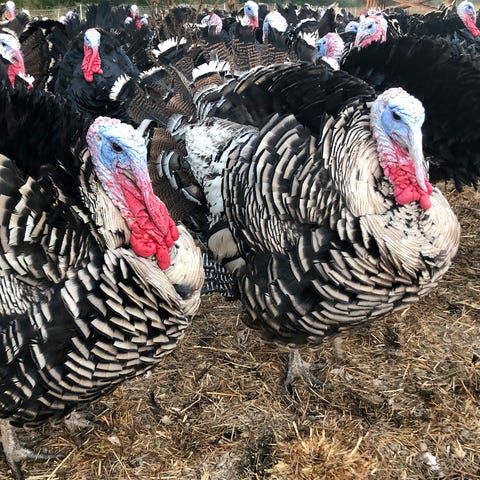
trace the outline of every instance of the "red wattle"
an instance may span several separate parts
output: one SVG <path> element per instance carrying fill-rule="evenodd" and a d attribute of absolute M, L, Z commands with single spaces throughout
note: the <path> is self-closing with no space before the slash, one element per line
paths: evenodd
<path fill-rule="evenodd" d="M 426 192 L 419 187 L 415 175 L 415 169 L 413 163 L 405 163 L 407 164 L 397 165 L 393 164 L 385 166 L 384 170 L 386 175 L 392 183 L 394 187 L 394 196 L 398 204 L 404 205 L 418 200 L 421 208 L 425 210 L 431 208 L 431 203 L 430 196 L 433 189 L 431 184 L 426 179 L 425 182 L 427 190 Z"/>
<path fill-rule="evenodd" d="M 465 25 L 470 32 L 471 32 L 474 37 L 476 37 L 480 35 L 480 31 L 477 27 L 471 16 L 467 15 L 464 21 Z"/>
<path fill-rule="evenodd" d="M 23 73 L 18 63 L 15 62 L 8 66 L 8 77 L 12 87 L 15 87 L 15 77 L 16 77 L 18 73 Z"/>
<path fill-rule="evenodd" d="M 130 239 L 130 243 L 133 250 L 139 255 L 143 257 L 148 257 L 154 254 L 157 250 L 157 246 L 153 238 L 153 240 L 139 228 L 139 226 L 133 223 L 132 227 L 132 231 Z"/>
<path fill-rule="evenodd" d="M 157 263 L 161 269 L 167 269 L 170 265 L 170 259 L 169 252 L 174 243 L 179 237 L 179 233 L 174 221 L 169 215 L 167 208 L 157 197 L 152 194 L 146 198 L 134 183 L 120 176 L 119 181 L 130 211 L 131 215 L 128 221 L 131 232 L 130 244 L 133 250 L 140 256 L 148 257 L 156 253 Z"/>
<path fill-rule="evenodd" d="M 17 75 L 21 74 L 25 74 L 25 69 L 22 57 L 18 54 L 16 54 L 16 60 L 11 64 L 9 66 L 7 71 L 9 80 L 13 88 L 14 86 L 15 88 L 15 79 Z M 28 85 L 28 89 L 32 88 L 32 85 Z"/>
<path fill-rule="evenodd" d="M 101 68 L 101 60 L 100 56 L 98 52 L 98 48 L 93 48 L 89 47 L 84 44 L 84 56 L 81 68 L 83 72 L 84 78 L 88 83 L 93 82 L 93 74 L 96 73 L 102 76 L 103 72 Z"/>

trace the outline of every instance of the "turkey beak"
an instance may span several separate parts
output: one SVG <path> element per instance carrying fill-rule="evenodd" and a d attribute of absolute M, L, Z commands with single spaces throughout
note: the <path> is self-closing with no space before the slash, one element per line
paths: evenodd
<path fill-rule="evenodd" d="M 419 186 L 423 191 L 427 192 L 425 163 L 424 159 L 422 143 L 422 133 L 421 128 L 417 128 L 409 131 L 408 138 L 408 147 L 414 166 L 416 179 Z"/>
<path fill-rule="evenodd" d="M 145 150 L 137 153 L 137 161 L 132 162 L 130 167 L 132 176 L 132 180 L 137 186 L 145 202 L 150 213 L 150 206 L 155 202 L 156 196 L 154 193 L 147 165 L 147 150 L 145 144 Z"/>
<path fill-rule="evenodd" d="M 133 176 L 132 180 L 136 185 L 142 198 L 150 219 L 155 226 L 161 231 L 163 231 L 165 221 L 162 216 L 162 210 L 159 205 L 164 203 L 155 195 L 146 163 L 142 162 L 136 162 L 132 167 L 132 172 Z"/>
<path fill-rule="evenodd" d="M 90 71 L 93 70 L 94 63 L 97 58 L 99 58 L 99 46 L 97 45 L 93 45 L 89 48 L 91 48 L 92 53 L 89 59 L 88 68 Z"/>
<path fill-rule="evenodd" d="M 355 47 L 359 47 L 359 46 L 363 41 L 366 37 L 367 35 L 360 32 L 358 32 L 355 38 L 354 45 Z"/>
<path fill-rule="evenodd" d="M 135 183 L 139 188 L 145 201 L 153 194 L 153 190 L 150 178 L 147 167 L 139 164 L 135 164 L 135 165 L 132 169 Z"/>

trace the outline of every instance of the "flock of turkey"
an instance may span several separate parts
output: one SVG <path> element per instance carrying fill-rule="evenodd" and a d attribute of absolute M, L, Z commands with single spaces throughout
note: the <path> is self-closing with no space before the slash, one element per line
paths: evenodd
<path fill-rule="evenodd" d="M 49 419 L 60 418 L 115 388 L 126 379 L 150 370 L 173 350 L 198 309 L 202 292 L 217 291 L 242 300 L 245 321 L 268 340 L 289 347 L 291 361 L 287 384 L 308 367 L 297 352 L 303 347 L 318 347 L 324 339 L 402 309 L 432 291 L 451 264 L 459 244 L 461 226 L 435 182 L 453 179 L 457 188 L 476 184 L 480 169 L 480 131 L 478 127 L 479 43 L 475 9 L 469 0 L 419 16 L 396 10 L 369 13 L 356 19 L 345 10 L 287 6 L 270 10 L 249 0 L 240 11 L 197 11 L 191 7 L 175 7 L 160 15 L 139 17 L 137 6 L 112 8 L 107 1 L 89 7 L 84 21 L 73 11 L 59 21 L 31 18 L 7 1 L 0 29 L 0 221 L 0 408 L 3 449 L 16 478 L 21 478 L 20 464 L 30 453 L 16 441 L 12 426 L 35 426 Z"/>

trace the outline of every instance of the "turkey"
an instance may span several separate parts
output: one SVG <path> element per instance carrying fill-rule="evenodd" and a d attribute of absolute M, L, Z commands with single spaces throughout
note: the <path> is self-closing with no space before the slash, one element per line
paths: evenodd
<path fill-rule="evenodd" d="M 336 70 L 340 69 L 340 63 L 339 63 L 345 48 L 345 44 L 341 36 L 335 32 L 329 32 L 316 42 L 316 58 L 317 62 L 320 60 L 324 61 L 329 64 L 332 68 Z"/>
<path fill-rule="evenodd" d="M 409 23 L 408 34 L 419 36 L 427 35 L 429 36 L 461 39 L 470 43 L 480 35 L 480 31 L 477 25 L 477 14 L 473 3 L 468 0 L 464 0 L 456 6 L 455 11 L 452 11 L 455 5 L 455 1 L 447 8 L 435 15 L 426 16 L 420 19 L 417 17 L 412 17 Z"/>
<path fill-rule="evenodd" d="M 62 101 L 46 92 L 17 90 L 9 92 L 4 87 L 0 91 L 0 171 L 0 192 L 2 200 L 0 236 L 0 411 L 3 449 L 16 478 L 21 478 L 19 463 L 28 455 L 18 444 L 11 426 L 35 426 L 49 419 L 57 419 L 111 391 L 123 381 L 154 368 L 165 354 L 172 352 L 197 310 L 204 276 L 201 253 L 184 227 L 175 225 L 164 205 L 153 193 L 147 169 L 145 142 L 140 132 L 116 119 L 98 116 L 89 126 Z"/>
<path fill-rule="evenodd" d="M 20 42 L 14 32 L 8 29 L 4 29 L 0 28 L 0 81 L 9 82 L 12 87 L 14 88 L 17 82 L 26 84 L 30 86 L 34 83 L 34 78 L 26 73 Z"/>
<path fill-rule="evenodd" d="M 207 245 L 217 259 L 234 274 L 246 313 L 246 324 L 261 331 L 265 338 L 292 348 L 290 372 L 286 384 L 292 381 L 300 361 L 296 350 L 306 346 L 318 347 L 324 338 L 367 323 L 408 306 L 432 290 L 450 266 L 459 244 L 459 224 L 446 199 L 429 182 L 422 149 L 422 128 L 424 110 L 420 102 L 400 88 L 389 89 L 376 98 L 366 83 L 341 71 L 334 71 L 325 65 L 286 64 L 259 68 L 227 85 L 196 94 L 198 112 L 204 112 L 204 119 L 172 128 L 172 135 L 185 144 L 184 171 L 190 170 L 203 192 L 203 201 L 209 217 Z M 182 159 L 167 152 L 158 159 L 159 168 L 170 176 Z"/>
<path fill-rule="evenodd" d="M 357 48 L 352 49 L 343 59 L 341 65 L 342 69 L 368 82 L 379 92 L 391 87 L 400 86 L 407 90 L 422 102 L 426 111 L 426 118 L 423 130 L 424 134 L 424 147 L 426 155 L 430 157 L 430 173 L 432 182 L 453 179 L 459 191 L 465 185 L 476 186 L 480 170 L 480 132 L 475 120 L 479 115 L 478 105 L 480 101 L 477 86 L 480 81 L 480 64 L 476 50 L 473 46 L 468 47 L 460 40 L 429 37 L 407 37 L 385 40 L 386 34 L 380 30 L 384 24 L 376 15 L 373 29 L 369 27 L 372 21 L 361 21 L 356 40 Z"/>
<path fill-rule="evenodd" d="M 259 27 L 259 5 L 255 1 L 251 0 L 247 0 L 244 5 L 243 12 L 247 22 L 253 30 Z"/>
<path fill-rule="evenodd" d="M 282 33 L 286 31 L 288 26 L 287 20 L 276 10 L 271 10 L 265 17 L 263 21 L 262 30 L 262 40 L 264 44 L 268 41 L 269 31 L 272 29 Z"/>
<path fill-rule="evenodd" d="M 92 4 L 87 7 L 85 23 L 81 25 L 83 32 L 90 28 L 95 28 L 107 31 L 113 35 L 125 53 L 140 70 L 144 70 L 153 66 L 149 54 L 152 39 L 155 35 L 154 30 L 148 27 L 148 15 L 146 14 L 140 17 L 139 9 L 137 5 L 131 5 L 127 7 L 124 5 L 113 7 L 109 0 L 100 0 L 98 4 Z"/>
<path fill-rule="evenodd" d="M 14 2 L 10 0 L 8 0 L 5 4 L 5 16 L 8 21 L 10 21 L 14 19 L 15 17 L 15 12 L 16 6 Z"/>
<path fill-rule="evenodd" d="M 82 112 L 91 114 L 95 116 L 106 115 L 129 121 L 128 117 L 121 105 L 111 101 L 109 97 L 110 90 L 120 75 L 127 75 L 135 78 L 139 76 L 139 71 L 122 49 L 112 33 L 99 29 L 89 28 L 75 39 L 64 56 L 58 68 L 58 73 L 54 89 L 56 94 L 64 96 L 77 109 Z"/>

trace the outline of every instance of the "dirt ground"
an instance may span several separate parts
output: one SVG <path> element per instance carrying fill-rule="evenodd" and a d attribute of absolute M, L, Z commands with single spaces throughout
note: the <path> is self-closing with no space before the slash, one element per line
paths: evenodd
<path fill-rule="evenodd" d="M 94 427 L 71 432 L 62 424 L 55 426 L 47 425 L 40 431 L 20 432 L 23 440 L 37 439 L 36 449 L 59 453 L 64 457 L 46 462 L 30 462 L 23 465 L 28 480 L 153 479 L 215 480 L 358 479 L 401 480 L 434 479 L 469 480 L 480 479 L 480 195 L 469 188 L 461 194 L 447 190 L 447 195 L 462 224 L 461 246 L 453 266 L 435 292 L 407 310 L 356 332 L 344 340 L 345 362 L 340 364 L 334 357 L 331 342 L 326 342 L 324 349 L 308 356 L 327 365 L 317 373 L 323 382 L 313 384 L 300 380 L 287 390 L 283 386 L 287 356 L 286 352 L 263 343 L 256 333 L 242 325 L 240 305 L 217 296 L 207 297 L 188 334 L 179 347 L 147 378 L 136 379 L 91 406 L 88 412 L 94 421 Z M 0 463 L 0 479 L 11 478 L 3 459 Z"/>

